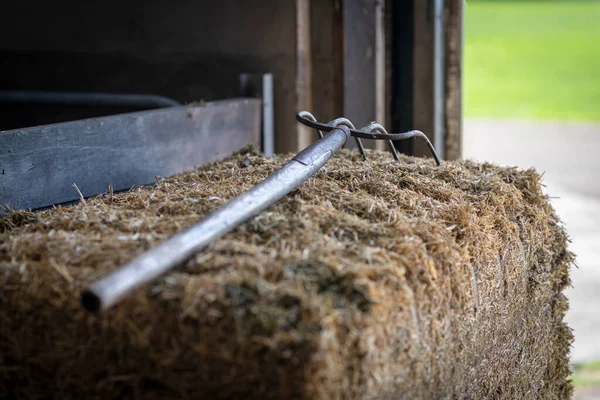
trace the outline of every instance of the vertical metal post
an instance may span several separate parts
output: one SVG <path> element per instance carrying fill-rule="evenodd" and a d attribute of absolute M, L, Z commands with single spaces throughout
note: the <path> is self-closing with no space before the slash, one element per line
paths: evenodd
<path fill-rule="evenodd" d="M 266 158 L 274 155 L 274 99 L 273 74 L 268 73 L 264 74 L 240 74 L 240 88 L 242 96 L 255 97 L 262 97 L 262 150 Z"/>
<path fill-rule="evenodd" d="M 463 134 L 464 122 L 463 124 L 465 102 L 464 99 L 464 81 L 463 77 L 465 76 L 464 69 L 465 64 L 464 59 L 465 37 L 465 32 L 466 28 L 465 21 L 465 17 L 467 10 L 467 5 L 466 0 L 462 2 L 461 24 L 460 57 L 460 69 L 461 73 L 460 82 L 460 114 L 459 127 L 460 134 L 459 153 L 459 157 L 462 157 L 463 151 Z"/>
<path fill-rule="evenodd" d="M 434 55 L 433 59 L 434 65 L 434 139 L 433 141 L 435 149 L 440 157 L 444 158 L 445 142 L 444 134 L 445 118 L 445 60 L 444 13 L 444 0 L 434 0 L 434 5 L 433 9 L 434 15 Z"/>
<path fill-rule="evenodd" d="M 375 7 L 375 88 L 376 86 L 375 95 L 376 108 L 375 113 L 375 120 L 385 127 L 386 125 L 386 93 L 385 89 L 386 85 L 386 55 L 385 36 L 384 7 L 385 1 L 381 0 L 376 2 Z M 385 150 L 385 143 L 382 141 L 377 141 L 375 145 L 376 150 Z"/>
<path fill-rule="evenodd" d="M 274 148 L 274 115 L 273 108 L 274 104 L 273 93 L 273 75 L 269 73 L 262 76 L 262 94 L 263 116 L 263 151 L 265 156 L 269 157 L 273 156 L 275 152 Z"/>

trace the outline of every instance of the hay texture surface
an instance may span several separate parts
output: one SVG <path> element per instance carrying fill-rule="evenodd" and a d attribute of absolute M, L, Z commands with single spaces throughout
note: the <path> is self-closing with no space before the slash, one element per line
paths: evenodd
<path fill-rule="evenodd" d="M 16 398 L 104 399 L 123 398 L 156 399 L 190 398 L 221 399 L 237 398 L 350 399 L 488 398 L 493 399 L 569 399 L 568 350 L 572 337 L 563 319 L 568 304 L 561 291 L 566 287 L 572 256 L 566 249 L 567 237 L 541 189 L 538 173 L 469 162 L 449 162 L 438 168 L 430 161 L 407 158 L 396 164 L 388 154 L 371 152 L 369 162 L 362 162 L 357 154 L 344 151 L 332 159 L 314 178 L 254 219 L 210 245 L 178 269 L 138 291 L 115 308 L 98 316 L 82 312 L 78 298 L 85 285 L 191 224 L 275 171 L 288 157 L 267 159 L 252 153 L 238 154 L 231 159 L 112 197 L 104 195 L 78 204 L 39 213 L 13 213 L 0 218 L 0 397 Z"/>

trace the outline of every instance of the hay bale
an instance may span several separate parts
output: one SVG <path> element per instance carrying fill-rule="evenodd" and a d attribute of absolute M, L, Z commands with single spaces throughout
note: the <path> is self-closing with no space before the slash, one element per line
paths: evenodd
<path fill-rule="evenodd" d="M 0 396 L 37 399 L 53 394 L 57 398 L 213 398 L 397 399 L 402 398 L 570 398 L 572 388 L 568 380 L 568 351 L 572 336 L 563 319 L 568 304 L 563 294 L 573 256 L 566 249 L 567 237 L 541 189 L 538 173 L 469 162 L 449 162 L 438 168 L 428 161 L 406 158 L 397 164 L 386 154 L 372 152 L 368 163 L 361 162 L 357 154 L 344 151 L 308 182 L 264 213 L 209 246 L 180 268 L 138 292 L 100 317 L 84 313 L 79 306 L 79 292 L 86 284 L 189 225 L 275 171 L 285 158 L 266 159 L 254 154 L 240 154 L 228 160 L 164 180 L 153 188 L 139 188 L 112 198 L 101 196 L 73 206 L 36 213 L 12 213 L 0 219 Z"/>

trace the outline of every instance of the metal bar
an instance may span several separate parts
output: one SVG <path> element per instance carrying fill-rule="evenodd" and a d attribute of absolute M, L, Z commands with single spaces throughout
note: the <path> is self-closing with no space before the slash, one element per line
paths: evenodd
<path fill-rule="evenodd" d="M 375 120 L 382 125 L 386 126 L 386 60 L 385 25 L 384 12 L 385 0 L 375 2 L 375 99 Z M 384 144 L 378 141 L 375 148 L 379 150 L 384 150 Z M 388 146 L 393 149 L 394 157 L 398 157 L 392 142 L 388 142 Z"/>
<path fill-rule="evenodd" d="M 110 93 L 76 92 L 38 91 L 0 90 L 0 103 L 43 104 L 47 104 L 69 106 L 113 106 L 143 108 L 147 109 L 179 106 L 182 104 L 167 97 L 157 95 L 137 94 L 114 94 Z"/>
<path fill-rule="evenodd" d="M 351 132 L 345 125 L 336 128 L 301 152 L 275 173 L 245 193 L 237 197 L 190 228 L 176 235 L 136 258 L 124 267 L 93 283 L 82 295 L 82 306 L 92 312 L 108 309 L 133 290 L 172 269 L 212 241 L 233 229 L 240 224 L 264 210 L 287 194 L 317 172 L 346 142 Z"/>
<path fill-rule="evenodd" d="M 273 80 L 273 76 L 271 73 L 259 74 L 244 73 L 239 75 L 240 81 L 240 91 L 242 96 L 247 97 L 260 97 L 262 101 L 262 150 L 265 157 L 271 157 L 275 154 L 274 131 L 274 106 L 273 99 L 274 95 Z"/>
<path fill-rule="evenodd" d="M 197 166 L 224 158 L 247 145 L 260 143 L 260 122 L 261 108 L 259 99 L 237 99 L 208 103 L 199 107 L 185 106 L 138 112 L 0 132 L 0 206 L 6 206 L 14 210 L 23 209 L 34 209 L 77 200 L 79 195 L 72 185 L 76 183 L 85 197 L 105 192 L 111 184 L 115 191 L 128 189 L 135 185 L 154 183 L 156 176 L 166 176 L 193 169 Z"/>
<path fill-rule="evenodd" d="M 266 157 L 271 157 L 275 154 L 274 131 L 274 113 L 273 106 L 274 108 L 273 89 L 273 75 L 269 73 L 267 74 L 263 74 L 262 79 L 262 94 L 263 116 L 263 152 Z"/>
<path fill-rule="evenodd" d="M 445 114 L 445 51 L 444 12 L 444 0 L 434 0 L 434 55 L 433 59 L 434 67 L 434 133 L 433 141 L 436 151 L 443 159 L 445 155 L 445 141 L 444 136 Z"/>

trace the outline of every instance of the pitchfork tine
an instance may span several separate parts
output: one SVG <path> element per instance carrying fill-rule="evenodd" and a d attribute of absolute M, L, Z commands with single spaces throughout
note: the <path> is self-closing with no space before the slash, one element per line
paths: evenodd
<path fill-rule="evenodd" d="M 341 125 L 347 126 L 349 128 L 353 130 L 355 130 L 356 129 L 354 125 L 349 119 L 342 117 L 333 120 L 328 123 L 328 125 L 336 126 Z M 357 137 L 354 137 L 356 143 L 359 150 L 365 161 L 367 160 L 367 158 L 365 150 L 361 140 Z"/>
<path fill-rule="evenodd" d="M 365 126 L 366 127 L 361 128 L 361 131 L 368 132 L 370 132 L 377 131 L 381 133 L 388 134 L 387 130 L 380 124 L 375 122 L 372 122 L 372 123 Z M 399 156 L 395 147 L 392 140 L 388 140 L 387 142 L 389 148 L 392 153 L 395 160 L 399 162 Z"/>
<path fill-rule="evenodd" d="M 305 112 L 297 113 L 296 119 L 304 125 L 327 132 L 332 131 L 337 126 L 342 125 L 349 128 L 351 134 L 355 139 L 362 155 L 365 160 L 368 159 L 360 138 L 375 140 L 386 140 L 395 160 L 399 161 L 398 153 L 393 145 L 393 141 L 398 140 L 404 140 L 416 137 L 420 138 L 425 142 L 431 153 L 437 165 L 441 166 L 441 161 L 431 142 L 423 132 L 417 130 L 401 133 L 388 133 L 386 129 L 381 125 L 375 122 L 368 125 L 359 130 L 355 129 L 353 123 L 346 118 L 338 118 L 333 120 L 326 124 L 318 122 L 311 114 L 312 119 Z"/>
<path fill-rule="evenodd" d="M 318 123 L 317 119 L 314 116 L 314 115 L 307 111 L 302 111 L 298 113 L 299 116 L 310 120 L 313 122 Z M 318 133 L 320 138 L 323 138 L 323 133 L 320 129 L 316 128 L 315 129 Z"/>

